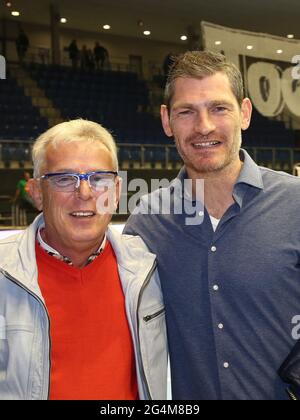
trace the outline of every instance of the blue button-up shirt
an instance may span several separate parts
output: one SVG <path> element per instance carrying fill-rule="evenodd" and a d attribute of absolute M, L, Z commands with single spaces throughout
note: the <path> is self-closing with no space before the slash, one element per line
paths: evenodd
<path fill-rule="evenodd" d="M 278 377 L 277 370 L 294 345 L 300 328 L 295 324 L 300 314 L 300 179 L 289 175 L 258 167 L 244 150 L 240 152 L 244 164 L 233 191 L 234 203 L 223 216 L 215 232 L 208 214 L 205 209 L 203 224 L 187 226 L 185 214 L 155 215 L 136 214 L 130 217 L 125 232 L 141 236 L 157 256 L 165 302 L 171 364 L 173 399 L 286 399 L 285 386 Z M 142 199 L 140 206 L 145 208 L 159 199 L 159 191 Z M 182 180 L 187 176 L 184 167 L 177 178 Z M 170 186 L 171 196 L 175 194 Z"/>

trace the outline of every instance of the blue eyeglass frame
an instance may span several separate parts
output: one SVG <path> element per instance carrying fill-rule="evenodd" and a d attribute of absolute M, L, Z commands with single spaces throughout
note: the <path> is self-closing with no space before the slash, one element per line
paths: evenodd
<path fill-rule="evenodd" d="M 87 181 L 90 188 L 92 188 L 91 184 L 90 183 L 90 176 L 98 174 L 111 175 L 118 176 L 118 172 L 112 171 L 92 171 L 94 172 L 82 173 L 61 172 L 57 173 L 49 173 L 45 174 L 38 179 L 42 179 L 40 180 L 51 178 L 55 176 L 62 175 L 69 175 L 73 176 L 77 178 L 77 182 L 75 188 L 75 190 L 79 188 L 81 180 L 82 181 L 83 180 Z"/>

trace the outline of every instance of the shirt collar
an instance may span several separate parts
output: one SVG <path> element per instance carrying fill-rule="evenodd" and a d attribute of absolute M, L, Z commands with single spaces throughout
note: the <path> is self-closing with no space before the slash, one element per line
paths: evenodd
<path fill-rule="evenodd" d="M 67 257 L 62 255 L 43 240 L 41 233 L 41 231 L 45 228 L 45 224 L 43 222 L 39 227 L 37 233 L 37 240 L 40 246 L 50 255 L 68 264 L 69 265 L 73 265 L 72 261 Z M 100 246 L 97 251 L 92 254 L 87 260 L 86 265 L 87 265 L 92 262 L 96 257 L 102 253 L 105 248 L 107 240 L 106 235 L 105 235 L 103 240 Z"/>
<path fill-rule="evenodd" d="M 237 181 L 234 187 L 234 194 L 237 202 L 241 205 L 241 198 L 239 196 L 239 191 L 244 190 L 243 185 L 248 185 L 258 189 L 264 189 L 263 181 L 262 176 L 260 170 L 258 166 L 252 159 L 248 153 L 244 149 L 240 149 L 240 159 L 244 163 Z M 177 177 L 173 182 L 173 189 L 177 185 L 179 181 L 183 184 L 184 180 L 188 178 L 188 177 L 185 165 L 180 171 Z M 185 198 L 192 201 L 191 195 L 189 190 L 185 192 Z M 181 198 L 183 198 L 182 191 L 181 189 L 176 189 L 176 191 L 180 191 Z"/>
<path fill-rule="evenodd" d="M 243 165 L 240 174 L 236 183 L 233 190 L 233 196 L 236 202 L 239 206 L 241 208 L 243 204 L 244 198 L 246 193 L 249 189 L 249 186 L 257 190 L 261 190 L 265 188 L 264 187 L 261 173 L 258 165 L 254 162 L 250 156 L 245 150 L 241 149 L 240 152 L 240 158 L 242 162 L 243 160 Z"/>
<path fill-rule="evenodd" d="M 244 163 L 238 179 L 235 185 L 235 186 L 239 184 L 246 184 L 253 187 L 260 189 L 264 189 L 264 187 L 262 177 L 260 170 L 258 166 L 252 159 L 248 153 L 243 149 L 241 149 L 240 152 L 240 158 L 243 162 Z"/>

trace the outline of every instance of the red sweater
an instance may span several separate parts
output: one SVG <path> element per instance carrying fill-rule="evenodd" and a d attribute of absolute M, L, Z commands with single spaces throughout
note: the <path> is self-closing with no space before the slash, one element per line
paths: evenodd
<path fill-rule="evenodd" d="M 66 264 L 49 255 L 36 243 L 36 251 L 39 277 L 38 281 L 50 316 L 51 358 L 50 399 L 55 400 L 65 399 L 70 400 L 137 399 L 137 385 L 133 346 L 125 311 L 125 302 L 118 272 L 116 257 L 109 242 L 102 254 L 89 265 L 81 269 Z"/>

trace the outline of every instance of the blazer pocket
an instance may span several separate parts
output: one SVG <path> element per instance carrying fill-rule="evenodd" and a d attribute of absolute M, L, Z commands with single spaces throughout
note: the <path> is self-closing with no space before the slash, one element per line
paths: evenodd
<path fill-rule="evenodd" d="M 152 311 L 147 315 L 146 315 L 143 317 L 143 321 L 147 324 L 154 320 L 155 320 L 165 314 L 165 309 L 163 306 L 163 308 L 153 311 Z"/>
<path fill-rule="evenodd" d="M 8 344 L 6 326 L 6 320 L 4 316 L 0 314 L 0 382 L 5 381 L 6 379 L 8 367 L 9 352 L 9 348 Z"/>
<path fill-rule="evenodd" d="M 140 341 L 142 360 L 150 392 L 153 399 L 162 399 L 166 398 L 167 380 L 167 368 L 168 350 L 166 329 L 165 320 L 165 308 L 162 306 L 157 306 L 144 312 L 140 329 Z"/>
<path fill-rule="evenodd" d="M 22 375 L 27 381 L 31 357 L 33 330 L 32 325 L 10 324 L 5 323 L 5 318 L 0 316 L 0 386 L 5 384 L 5 382 L 17 377 L 17 373 L 15 370 L 16 365 L 22 366 Z M 0 393 L 1 395 L 1 388 Z"/>
<path fill-rule="evenodd" d="M 0 382 L 6 380 L 8 365 L 9 357 L 9 353 L 8 340 L 6 339 L 0 339 Z"/>

